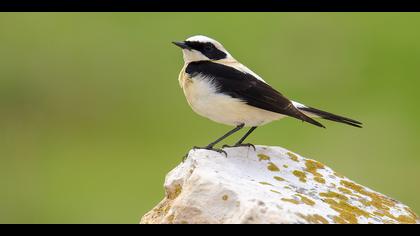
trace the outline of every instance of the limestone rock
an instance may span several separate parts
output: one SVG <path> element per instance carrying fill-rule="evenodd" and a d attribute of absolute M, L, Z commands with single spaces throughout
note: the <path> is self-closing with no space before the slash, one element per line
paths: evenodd
<path fill-rule="evenodd" d="M 356 183 L 320 163 L 279 147 L 257 146 L 256 152 L 252 148 L 242 147 L 225 149 L 229 156 L 206 150 L 194 150 L 190 151 L 188 158 L 166 176 L 165 184 L 166 196 L 159 204 L 141 219 L 141 223 L 323 223 L 419 223 L 419 219 L 413 211 L 403 204 L 399 202 Z"/>

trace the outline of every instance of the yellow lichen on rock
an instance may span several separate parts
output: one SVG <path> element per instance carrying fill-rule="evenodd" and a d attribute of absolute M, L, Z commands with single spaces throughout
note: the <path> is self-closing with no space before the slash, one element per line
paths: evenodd
<path fill-rule="evenodd" d="M 262 185 L 274 186 L 270 183 L 266 182 L 258 182 Z"/>
<path fill-rule="evenodd" d="M 350 190 L 346 188 L 340 187 L 338 187 L 338 190 L 344 194 L 345 194 L 356 197 L 360 199 L 363 198 L 359 195 L 355 194 Z"/>
<path fill-rule="evenodd" d="M 291 152 L 287 152 L 287 154 L 290 158 L 292 160 L 296 162 L 299 162 L 298 157 L 297 155 Z"/>
<path fill-rule="evenodd" d="M 347 188 L 355 191 L 364 196 L 370 197 L 371 201 L 360 201 L 366 206 L 371 206 L 377 208 L 376 215 L 380 214 L 387 217 L 399 222 L 400 223 L 415 223 L 418 218 L 416 215 L 414 215 L 405 208 L 403 209 L 408 215 L 402 215 L 396 216 L 390 213 L 390 209 L 395 207 L 396 203 L 393 199 L 388 198 L 380 194 L 372 192 L 367 190 L 362 186 L 352 182 L 343 180 L 342 179 L 341 184 Z"/>
<path fill-rule="evenodd" d="M 278 181 L 285 181 L 285 179 L 281 177 L 277 176 L 274 176 L 273 178 Z"/>
<path fill-rule="evenodd" d="M 298 214 L 299 218 L 300 217 L 309 223 L 314 224 L 329 224 L 328 220 L 323 217 L 322 216 L 317 214 L 309 215 Z"/>
<path fill-rule="evenodd" d="M 305 163 L 306 168 L 307 169 L 305 170 L 318 177 L 322 177 L 322 175 L 316 171 L 319 169 L 324 169 L 325 167 L 325 165 L 319 162 L 312 160 L 307 159 Z"/>
<path fill-rule="evenodd" d="M 328 191 L 330 192 L 322 192 L 319 194 L 321 197 L 330 198 L 335 198 L 339 200 L 347 201 L 348 199 L 349 198 L 344 195 L 340 194 L 333 191 Z"/>
<path fill-rule="evenodd" d="M 328 199 L 322 199 L 328 204 L 329 204 L 331 208 L 339 213 L 339 218 L 343 221 L 347 223 L 354 224 L 358 223 L 358 221 L 357 217 L 362 216 L 367 217 L 367 218 L 371 216 L 371 214 L 365 211 L 364 211 L 357 207 L 350 204 L 345 201 L 342 200 L 336 201 L 330 198 L 326 198 Z M 334 220 L 338 220 L 337 216 Z"/>
<path fill-rule="evenodd" d="M 307 181 L 306 177 L 307 178 L 305 173 L 301 171 L 295 170 L 294 169 L 293 174 L 297 177 L 298 177 L 301 182 L 307 182 Z"/>
<path fill-rule="evenodd" d="M 300 194 L 296 194 L 296 196 L 300 197 L 302 202 L 307 205 L 312 206 L 314 206 L 316 204 L 315 201 L 314 201 L 307 197 Z"/>
<path fill-rule="evenodd" d="M 280 171 L 280 170 L 273 162 L 269 162 L 267 168 L 269 170 L 275 172 Z"/>
<path fill-rule="evenodd" d="M 317 176 L 313 178 L 315 179 L 314 180 L 319 183 L 324 184 L 326 183 L 325 179 L 323 177 L 319 177 Z"/>
<path fill-rule="evenodd" d="M 300 203 L 299 201 L 294 199 L 282 198 L 281 200 L 285 202 L 287 202 L 297 205 L 301 204 Z"/>
<path fill-rule="evenodd" d="M 270 157 L 264 154 L 259 154 L 257 155 L 259 159 L 259 161 L 262 161 L 265 160 L 263 161 L 270 160 Z"/>

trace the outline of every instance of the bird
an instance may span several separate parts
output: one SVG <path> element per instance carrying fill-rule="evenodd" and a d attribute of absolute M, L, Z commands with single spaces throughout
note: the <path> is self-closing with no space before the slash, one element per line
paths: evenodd
<path fill-rule="evenodd" d="M 235 127 L 219 138 L 204 147 L 193 146 L 193 149 L 205 149 L 215 151 L 227 155 L 223 148 L 245 146 L 256 148 L 253 144 L 243 142 L 256 128 L 285 117 L 291 117 L 325 129 L 325 126 L 313 118 L 320 118 L 362 128 L 362 122 L 328 112 L 291 100 L 275 89 L 258 75 L 235 59 L 224 47 L 221 43 L 209 37 L 201 35 L 195 35 L 183 41 L 177 41 L 171 42 L 182 49 L 184 64 L 178 76 L 178 80 L 188 103 L 194 112 L 215 122 Z M 245 127 L 251 127 L 233 146 L 223 145 L 222 150 L 214 147 L 228 137 Z"/>

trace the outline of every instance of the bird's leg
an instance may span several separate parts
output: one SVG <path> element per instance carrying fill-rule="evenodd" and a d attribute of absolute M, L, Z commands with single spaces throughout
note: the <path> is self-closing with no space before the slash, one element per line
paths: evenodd
<path fill-rule="evenodd" d="M 238 147 L 243 146 L 252 147 L 254 150 L 255 152 L 256 149 L 254 145 L 249 143 L 243 144 L 243 142 L 257 127 L 255 126 L 253 127 L 251 127 L 245 135 L 237 142 L 232 146 L 225 145 L 222 147 Z"/>
<path fill-rule="evenodd" d="M 221 137 L 219 138 L 215 141 L 211 143 L 206 147 L 208 148 L 213 148 L 214 146 L 215 145 L 221 141 L 225 139 L 231 135 L 238 131 L 244 127 L 244 124 L 241 124 L 237 126 L 233 129 L 225 134 Z"/>
<path fill-rule="evenodd" d="M 244 140 L 258 127 L 255 126 L 253 127 L 251 127 L 248 131 L 235 145 L 235 146 L 242 145 Z M 253 146 L 252 143 L 251 145 Z"/>
<path fill-rule="evenodd" d="M 220 153 L 224 153 L 227 157 L 227 153 L 222 149 L 215 149 L 214 146 L 221 141 L 238 131 L 244 127 L 244 124 L 240 124 L 233 129 L 228 132 L 221 137 L 216 140 L 205 147 L 193 147 L 193 149 L 205 149 L 215 151 Z"/>

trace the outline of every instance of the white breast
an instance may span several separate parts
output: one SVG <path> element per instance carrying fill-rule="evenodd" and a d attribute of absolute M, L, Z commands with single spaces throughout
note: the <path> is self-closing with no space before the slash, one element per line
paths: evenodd
<path fill-rule="evenodd" d="M 181 86 L 183 87 L 184 93 L 189 104 L 195 112 L 216 122 L 228 125 L 236 125 L 245 124 L 245 126 L 259 126 L 284 117 L 283 115 L 261 109 L 248 105 L 239 99 L 223 94 L 217 92 L 217 88 L 211 81 L 211 79 L 201 77 L 189 78 L 184 74 L 182 78 L 180 78 Z"/>

